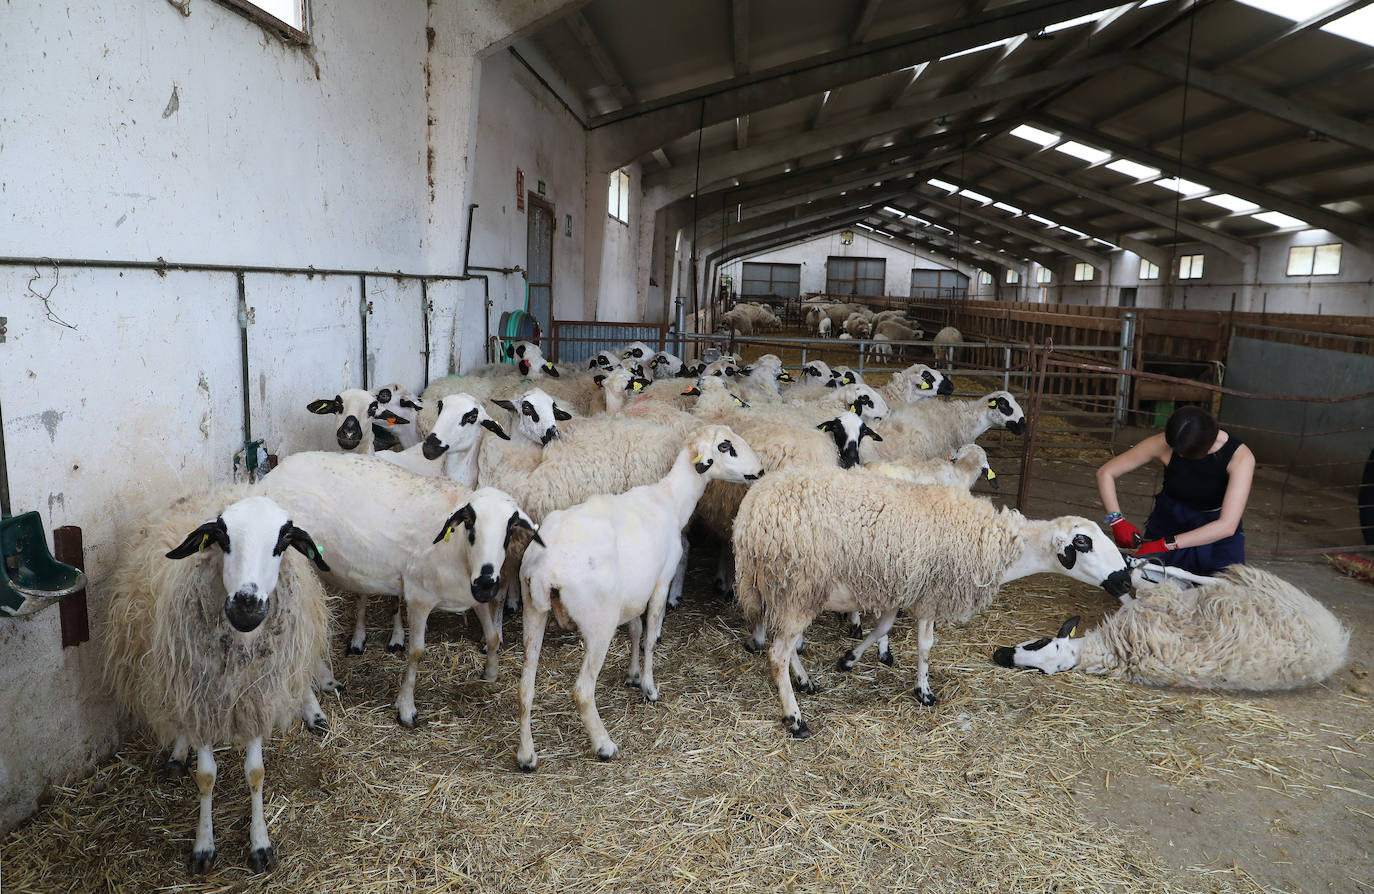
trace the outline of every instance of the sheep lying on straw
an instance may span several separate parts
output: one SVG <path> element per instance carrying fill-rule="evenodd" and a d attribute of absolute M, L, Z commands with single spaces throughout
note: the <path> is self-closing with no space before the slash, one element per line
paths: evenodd
<path fill-rule="evenodd" d="M 1243 690 L 1283 690 L 1312 685 L 1332 675 L 1346 663 L 1349 633 L 1328 609 L 1306 593 L 1273 574 L 1254 567 L 1234 565 L 1210 583 L 1185 589 L 1170 581 L 1147 586 L 1081 638 L 1071 638 L 1080 618 L 1069 618 L 1054 638 L 1043 638 L 995 650 L 994 660 L 1004 667 L 1033 667 L 1049 675 L 1074 668 L 1086 673 L 1118 677 L 1140 684 Z"/>
<path fill-rule="evenodd" d="M 822 610 L 879 613 L 875 636 L 884 636 L 903 607 L 918 620 L 917 698 L 926 706 L 936 703 L 927 678 L 929 649 L 934 639 L 934 623 L 962 623 L 987 606 L 1002 584 L 1033 573 L 1053 571 L 1101 586 L 1117 596 L 1129 589 L 1131 572 L 1108 536 L 1090 520 L 1069 516 L 1044 521 L 1027 519 L 1015 510 L 999 510 L 989 502 L 953 488 L 913 485 L 863 471 L 813 466 L 772 474 L 751 488 L 740 505 L 732 533 L 737 566 L 736 598 L 747 617 L 762 616 L 774 638 L 769 654 L 787 728 L 797 738 L 810 735 L 799 711 L 787 669 L 790 662 L 804 691 L 813 688 L 794 650 L 804 630 Z"/>
<path fill-rule="evenodd" d="M 185 498 L 144 520 L 132 533 L 112 579 L 105 655 L 107 676 L 119 700 L 165 744 L 174 742 L 168 768 L 184 770 L 189 747 L 197 749 L 196 780 L 200 795 L 200 818 L 190 862 L 192 872 L 208 871 L 215 858 L 211 804 L 217 769 L 213 747 L 226 743 L 246 747 L 244 770 L 251 792 L 250 863 L 256 872 L 269 868 L 275 859 L 263 814 L 262 740 L 289 723 L 304 702 L 315 725 L 324 722 L 311 690 L 311 674 L 327 648 L 327 616 L 324 589 L 308 562 L 329 568 L 308 533 L 294 526 L 285 510 L 265 497 L 246 497 L 246 487 L 222 488 L 199 498 Z"/>

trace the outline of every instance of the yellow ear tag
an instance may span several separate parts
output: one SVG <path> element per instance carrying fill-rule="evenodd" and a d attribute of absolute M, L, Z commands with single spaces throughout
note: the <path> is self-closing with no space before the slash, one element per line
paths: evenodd
<path fill-rule="evenodd" d="M 1076 626 L 1072 628 L 1071 629 L 1069 633 L 1068 638 L 1073 638 L 1076 633 Z"/>
<path fill-rule="evenodd" d="M 734 403 L 739 406 L 745 406 L 742 400 L 736 396 L 732 396 Z"/>
<path fill-rule="evenodd" d="M 634 381 L 632 384 L 632 390 L 636 392 L 643 391 L 644 387 L 642 382 Z"/>
<path fill-rule="evenodd" d="M 443 540 L 446 543 L 450 542 L 452 531 L 453 530 L 450 526 L 446 526 L 445 528 Z"/>
<path fill-rule="evenodd" d="M 991 408 L 996 408 L 997 404 L 996 400 L 994 398 L 993 400 L 989 400 L 988 405 Z"/>
<path fill-rule="evenodd" d="M 693 460 L 694 465 L 701 464 L 704 458 L 704 455 L 699 453 Z"/>
<path fill-rule="evenodd" d="M 207 546 L 210 540 L 210 535 L 206 534 L 203 534 L 201 543 L 197 551 L 203 551 Z"/>
<path fill-rule="evenodd" d="M 923 380 L 921 383 L 920 388 L 922 390 L 929 390 L 931 387 L 930 383 Z"/>
<path fill-rule="evenodd" d="M 855 404 L 850 404 L 848 407 L 848 411 L 857 414 L 858 412 L 857 408 Z"/>
<path fill-rule="evenodd" d="M 987 471 L 986 476 L 989 481 L 993 480 L 997 477 L 995 472 L 990 468 Z"/>

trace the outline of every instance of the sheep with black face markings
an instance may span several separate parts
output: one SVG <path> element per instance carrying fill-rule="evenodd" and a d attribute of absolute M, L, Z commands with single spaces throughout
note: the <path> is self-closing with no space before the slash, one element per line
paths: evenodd
<path fill-rule="evenodd" d="M 1108 536 L 1089 520 L 1070 516 L 1036 521 L 954 488 L 911 485 L 861 470 L 810 468 L 778 472 L 755 485 L 741 503 L 734 527 L 738 603 L 748 617 L 762 617 L 773 636 L 770 661 L 787 729 L 798 738 L 811 734 L 797 706 L 789 674 L 792 665 L 804 690 L 814 689 L 794 651 L 806 627 L 822 610 L 875 612 L 880 615 L 877 635 L 887 634 L 899 610 L 905 608 L 918 622 L 918 663 L 916 697 L 925 706 L 936 703 L 928 682 L 928 658 L 936 623 L 962 623 L 988 605 L 1002 584 L 1033 573 L 1053 571 L 1102 586 L 1115 596 L 1128 591 L 1131 572 Z"/>
<path fill-rule="evenodd" d="M 422 408 L 417 398 L 401 385 L 397 383 L 392 383 L 373 390 L 378 403 L 378 412 L 388 411 L 396 416 L 399 421 L 392 422 L 388 419 L 373 423 L 383 425 L 396 438 L 403 450 L 411 447 L 418 443 L 422 437 L 416 425 L 419 412 Z"/>
<path fill-rule="evenodd" d="M 438 416 L 434 426 L 422 442 L 399 452 L 382 452 L 377 454 L 378 458 L 396 465 L 418 475 L 432 477 L 447 474 L 451 449 L 455 458 L 463 456 L 476 447 L 481 437 L 480 426 L 509 441 L 509 437 L 503 430 L 470 395 L 462 393 L 439 400 L 437 408 Z"/>
<path fill-rule="evenodd" d="M 1029 667 L 1051 674 L 1075 668 L 1085 673 L 1115 677 L 1147 685 L 1262 691 L 1291 689 L 1316 684 L 1339 670 L 1346 663 L 1349 633 L 1326 607 L 1298 588 L 1271 573 L 1249 566 L 1233 565 L 1207 583 L 1186 589 L 1168 581 L 1140 587 L 1123 605 L 1080 638 L 1072 638 L 1080 618 L 1069 618 L 1054 638 L 1043 638 L 995 650 L 994 661 L 1004 667 Z"/>
<path fill-rule="evenodd" d="M 1026 421 L 1024 412 L 1011 394 L 1004 391 L 997 391 L 972 400 L 943 402 L 926 400 L 918 403 L 899 406 L 875 429 L 885 438 L 877 453 L 882 459 L 931 459 L 949 455 L 963 445 L 974 442 L 981 434 L 993 428 L 1003 428 L 1017 435 L 1025 433 Z"/>
<path fill-rule="evenodd" d="M 346 452 L 361 454 L 370 454 L 374 452 L 375 437 L 372 427 L 374 420 L 404 427 L 411 423 L 389 410 L 382 410 L 376 396 L 371 392 L 361 389 L 346 389 L 331 399 L 322 398 L 311 401 L 307 406 L 308 411 L 317 415 L 333 415 L 339 423 L 334 435 L 339 447 Z"/>
<path fill-rule="evenodd" d="M 329 568 L 312 540 L 279 505 L 240 486 L 182 500 L 144 519 L 132 533 L 109 583 L 111 593 L 105 643 L 106 674 L 118 699 L 165 744 L 174 743 L 169 768 L 184 771 L 189 748 L 197 749 L 196 780 L 200 795 L 200 818 L 190 862 L 192 872 L 207 872 L 215 858 L 211 804 L 217 769 L 213 748 L 224 743 L 246 747 L 244 770 L 249 783 L 251 808 L 249 863 L 256 872 L 269 868 L 275 860 L 262 809 L 262 740 L 289 724 L 304 703 L 312 727 L 324 722 L 311 690 L 311 675 L 327 649 L 327 615 L 324 590 L 309 563 Z"/>

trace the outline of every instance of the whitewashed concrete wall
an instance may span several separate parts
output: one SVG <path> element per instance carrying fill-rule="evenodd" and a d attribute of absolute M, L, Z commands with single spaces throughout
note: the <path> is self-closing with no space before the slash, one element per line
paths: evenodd
<path fill-rule="evenodd" d="M 792 246 L 734 260 L 722 266 L 718 275 L 730 275 L 738 292 L 744 262 L 760 262 L 801 264 L 801 294 L 825 292 L 827 279 L 826 262 L 829 256 L 882 258 L 886 261 L 884 294 L 902 296 L 910 295 L 910 278 L 912 269 L 950 269 L 947 264 L 918 252 L 911 251 L 883 237 L 872 237 L 861 229 L 854 229 L 853 244 L 842 245 L 839 230 Z"/>
<path fill-rule="evenodd" d="M 0 5 L 0 80 L 5 126 L 0 140 L 0 255 L 446 273 L 460 272 L 476 130 L 478 53 L 547 17 L 569 0 L 478 0 L 463 4 L 313 0 L 312 47 L 287 46 L 221 3 L 195 3 L 188 18 L 167 3 L 115 0 L 97 5 L 13 4 Z M 14 719 L 0 736 L 0 832 L 26 815 L 47 785 L 83 771 L 121 736 L 99 673 L 99 628 L 105 609 L 104 581 L 119 554 L 120 526 L 145 500 L 229 479 L 244 430 L 238 294 L 234 274 L 20 267 L 0 265 L 8 339 L 0 348 L 0 389 L 13 508 L 40 510 L 46 528 L 72 523 L 84 529 L 94 641 L 62 651 L 55 610 L 25 620 L 0 620 L 0 717 Z M 278 453 L 328 444 L 330 423 L 303 410 L 307 401 L 364 381 L 360 279 L 355 276 L 247 275 L 252 432 Z M 368 278 L 368 379 L 423 385 L 423 331 L 418 284 L 384 275 Z M 481 363 L 482 284 L 437 282 L 430 287 L 429 373 L 439 375 Z"/>

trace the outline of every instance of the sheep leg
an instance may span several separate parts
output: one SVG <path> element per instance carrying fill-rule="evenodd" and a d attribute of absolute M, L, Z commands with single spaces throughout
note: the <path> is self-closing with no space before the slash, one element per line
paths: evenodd
<path fill-rule="evenodd" d="M 523 612 L 524 662 L 519 689 L 520 701 L 520 743 L 517 755 L 517 764 L 522 771 L 531 772 L 536 769 L 537 761 L 531 732 L 531 717 L 536 673 L 546 625 L 549 613 L 540 611 L 526 603 Z"/>
<path fill-rule="evenodd" d="M 164 773 L 169 777 L 179 777 L 187 774 L 187 761 L 189 749 L 187 738 L 184 734 L 179 734 L 176 739 L 164 768 Z"/>
<path fill-rule="evenodd" d="M 794 738 L 808 738 L 812 734 L 802 717 L 791 683 L 790 666 L 795 657 L 796 645 L 802 631 L 790 629 L 775 634 L 769 654 L 771 668 L 774 681 L 777 687 L 783 712 L 782 722 Z"/>
<path fill-rule="evenodd" d="M 609 632 L 594 628 L 584 631 L 585 657 L 573 691 L 574 700 L 597 757 L 601 760 L 608 761 L 614 758 L 618 752 L 618 747 L 611 739 L 601 719 L 595 703 L 595 687 L 614 629 Z"/>
<path fill-rule="evenodd" d="M 641 688 L 641 642 L 644 624 L 642 616 L 636 616 L 629 621 L 628 630 L 630 641 L 630 662 L 625 681 L 626 686 L 632 688 Z"/>
<path fill-rule="evenodd" d="M 880 641 L 886 642 L 887 635 L 896 620 L 897 610 L 892 609 L 881 614 L 872 632 L 853 649 L 841 656 L 837 663 L 837 669 L 841 671 L 849 671 L 855 666 L 867 649 L 875 642 Z M 880 658 L 885 649 L 880 645 Z"/>
<path fill-rule="evenodd" d="M 849 634 L 851 638 L 859 639 L 863 639 L 863 632 L 861 624 L 861 614 L 857 610 L 849 614 L 850 623 Z"/>
<path fill-rule="evenodd" d="M 406 633 L 402 615 L 404 598 L 398 595 L 395 599 L 395 606 L 392 621 L 393 625 L 392 632 L 387 648 L 388 652 L 399 653 L 404 650 Z"/>
<path fill-rule="evenodd" d="M 745 642 L 745 649 L 753 654 L 762 651 L 766 643 L 766 625 L 764 619 L 761 617 L 754 627 L 751 638 Z"/>
<path fill-rule="evenodd" d="M 499 652 L 501 640 L 501 621 L 502 605 L 496 600 L 484 604 L 480 603 L 473 607 L 483 631 L 485 659 L 483 678 L 484 682 L 493 683 L 497 681 L 499 674 Z"/>
<path fill-rule="evenodd" d="M 669 570 L 677 567 L 675 562 L 667 566 L 662 574 L 648 605 L 646 629 L 657 630 L 661 628 L 666 609 L 666 600 L 671 581 Z M 651 703 L 656 703 L 661 699 L 654 680 L 653 672 L 655 637 L 645 637 L 643 663 L 642 688 L 645 699 Z"/>
<path fill-rule="evenodd" d="M 420 603 L 407 599 L 407 612 L 409 616 L 411 632 L 411 640 L 406 672 L 395 703 L 397 722 L 404 727 L 410 728 L 414 726 L 417 720 L 417 712 L 414 702 L 414 693 L 419 666 L 425 647 L 425 634 L 428 616 L 434 607 L 432 603 Z"/>
<path fill-rule="evenodd" d="M 263 785 L 265 773 L 262 755 L 262 740 L 260 736 L 248 743 L 245 756 L 244 771 L 250 790 L 251 806 L 250 845 L 249 864 L 255 872 L 263 872 L 271 868 L 275 861 L 274 851 L 269 839 L 263 811 Z"/>
<path fill-rule="evenodd" d="M 667 604 L 667 609 L 676 610 L 680 605 L 687 567 L 689 544 L 687 538 L 684 534 L 680 536 L 682 552 L 670 587 Z M 656 636 L 661 640 L 661 627 Z"/>
<path fill-rule="evenodd" d="M 298 712 L 301 719 L 307 729 L 313 732 L 324 733 L 328 728 L 328 720 L 322 709 L 312 688 L 307 688 L 301 705 Z"/>
<path fill-rule="evenodd" d="M 331 668 L 322 655 L 316 663 L 313 676 L 315 686 L 322 692 L 329 693 L 340 692 L 346 689 L 345 684 L 337 680 L 334 676 Z"/>
<path fill-rule="evenodd" d="M 918 620 L 918 660 L 917 683 L 913 694 L 923 706 L 934 706 L 938 700 L 930 688 L 928 678 L 928 661 L 930 649 L 934 642 L 934 620 L 923 618 Z"/>
<path fill-rule="evenodd" d="M 196 780 L 200 798 L 200 810 L 196 838 L 190 862 L 190 871 L 194 874 L 200 874 L 211 870 L 215 857 L 212 815 L 212 795 L 216 779 L 217 769 L 212 747 L 202 746 L 197 749 Z"/>
<path fill-rule="evenodd" d="M 727 595 L 733 595 L 735 587 L 735 578 L 734 557 L 732 548 L 728 545 L 723 544 L 718 555 L 717 570 L 714 580 L 714 584 L 718 592 Z"/>
<path fill-rule="evenodd" d="M 366 618 L 368 595 L 360 592 L 357 597 L 354 632 L 347 650 L 348 654 L 353 655 L 362 654 L 367 637 L 366 630 Z"/>

